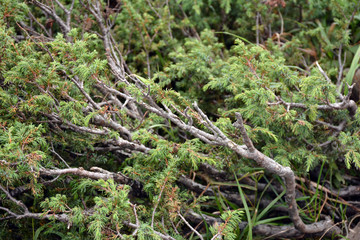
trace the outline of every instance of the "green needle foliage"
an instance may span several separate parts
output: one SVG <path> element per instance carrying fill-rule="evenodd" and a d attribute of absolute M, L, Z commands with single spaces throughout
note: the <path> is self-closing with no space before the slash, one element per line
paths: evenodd
<path fill-rule="evenodd" d="M 241 128 L 236 127 L 235 112 L 242 115 L 246 132 L 256 149 L 282 166 L 291 168 L 295 175 L 305 177 L 321 168 L 321 176 L 315 176 L 318 188 L 327 181 L 329 190 L 349 185 L 344 175 L 355 175 L 360 165 L 360 115 L 352 99 L 359 99 L 360 84 L 350 87 L 359 64 L 360 18 L 358 1 L 312 0 L 254 0 L 180 0 L 176 1 L 160 0 L 78 0 L 40 1 L 0 0 L 0 239 L 223 239 L 256 238 L 262 225 L 291 227 L 293 219 L 280 210 L 284 199 L 289 202 L 286 190 L 287 182 L 266 184 L 264 180 L 250 177 L 268 169 L 261 168 L 252 160 L 238 154 L 226 144 L 230 142 L 246 152 L 250 148 Z M 298 202 L 300 214 L 307 224 L 318 221 L 320 215 L 327 215 L 337 223 L 351 217 L 346 211 L 333 213 L 330 209 L 341 201 L 326 202 L 320 187 L 313 198 L 312 192 L 303 190 Z M 314 213 L 300 199 L 314 199 Z"/>

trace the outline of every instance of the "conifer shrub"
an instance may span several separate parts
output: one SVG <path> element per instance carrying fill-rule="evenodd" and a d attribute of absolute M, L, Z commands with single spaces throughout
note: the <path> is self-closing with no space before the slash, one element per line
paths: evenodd
<path fill-rule="evenodd" d="M 354 227 L 349 221 L 359 210 L 351 200 L 360 195 L 355 189 L 357 170 L 360 166 L 359 114 L 351 93 L 358 87 L 351 82 L 359 63 L 359 3 L 355 1 L 301 1 L 289 0 L 247 1 L 243 0 L 205 1 L 129 0 L 117 1 L 83 0 L 26 1 L 0 0 L 0 239 L 231 239 L 320 237 L 333 238 L 346 235 L 345 229 Z"/>

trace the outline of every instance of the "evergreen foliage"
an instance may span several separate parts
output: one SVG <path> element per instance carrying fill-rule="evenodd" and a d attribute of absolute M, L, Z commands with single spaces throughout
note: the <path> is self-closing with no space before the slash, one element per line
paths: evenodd
<path fill-rule="evenodd" d="M 360 87 L 351 83 L 359 63 L 360 17 L 358 1 L 296 0 L 219 0 L 152 0 L 71 0 L 38 1 L 0 0 L 0 239 L 236 239 L 275 236 L 281 238 L 325 236 L 329 238 L 345 235 L 341 227 L 352 228 L 347 221 L 355 213 L 335 210 L 339 204 L 356 212 L 360 210 L 350 200 L 360 192 L 348 192 L 360 166 L 360 115 L 351 90 Z"/>

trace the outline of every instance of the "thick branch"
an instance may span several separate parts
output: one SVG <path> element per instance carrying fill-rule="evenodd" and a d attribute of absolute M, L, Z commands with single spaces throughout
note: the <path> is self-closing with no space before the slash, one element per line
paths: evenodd
<path fill-rule="evenodd" d="M 277 226 L 265 224 L 260 224 L 253 227 L 252 231 L 254 235 L 263 237 L 268 237 L 272 239 L 277 239 L 288 238 L 292 239 L 307 238 L 319 237 L 323 235 L 325 231 L 312 234 L 305 234 L 300 231 L 293 226 L 287 225 L 281 226 Z M 222 219 L 209 216 L 202 214 L 196 213 L 190 209 L 185 216 L 188 220 L 195 224 L 201 222 L 206 221 L 208 225 L 220 224 L 224 222 Z M 325 236 L 330 237 L 340 233 L 340 229 L 335 226 L 325 233 Z M 240 231 L 244 231 L 248 224 L 247 222 L 240 222 L 238 226 Z"/>
<path fill-rule="evenodd" d="M 295 176 L 293 171 L 289 167 L 285 167 L 265 155 L 250 145 L 249 141 L 251 141 L 246 134 L 244 141 L 248 143 L 249 147 L 244 148 L 244 146 L 240 146 L 222 134 L 220 139 L 217 141 L 221 141 L 221 145 L 225 145 L 243 157 L 251 159 L 256 161 L 258 165 L 264 168 L 271 173 L 272 173 L 284 178 L 286 187 L 286 200 L 289 206 L 289 214 L 294 224 L 297 229 L 304 233 L 312 233 L 321 232 L 332 226 L 331 222 L 325 222 L 321 224 L 317 224 L 305 225 L 301 218 L 300 218 L 295 197 Z M 209 127 L 213 128 L 212 130 L 216 132 L 218 129 L 213 124 L 208 122 Z M 245 129 L 241 121 L 237 121 L 237 126 L 241 129 Z M 205 115 L 198 107 L 197 109 L 196 109 L 203 118 Z M 248 149 L 252 147 L 252 152 Z"/>
<path fill-rule="evenodd" d="M 106 180 L 109 179 L 114 179 L 117 183 L 121 184 L 125 184 L 131 186 L 133 191 L 132 192 L 134 195 L 139 196 L 146 196 L 142 189 L 143 187 L 141 183 L 126 176 L 119 172 L 120 173 L 115 173 L 107 171 L 106 170 L 100 171 L 98 167 L 94 167 L 90 169 L 91 171 L 84 170 L 83 168 L 78 168 L 56 169 L 44 169 L 44 168 L 40 170 L 40 175 L 49 176 L 57 176 L 61 175 L 70 174 L 76 175 L 81 177 L 85 177 L 97 180 L 100 179 Z"/>
<path fill-rule="evenodd" d="M 239 113 L 235 113 L 237 120 L 233 125 L 238 128 L 239 128 L 240 131 L 245 144 L 250 152 L 252 153 L 253 152 L 256 150 L 251 140 L 248 135 L 244 126 L 243 120 L 241 114 Z"/>

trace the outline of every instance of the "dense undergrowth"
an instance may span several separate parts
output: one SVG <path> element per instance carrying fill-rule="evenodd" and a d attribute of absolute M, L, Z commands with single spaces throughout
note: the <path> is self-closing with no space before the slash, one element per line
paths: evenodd
<path fill-rule="evenodd" d="M 341 237 L 353 238 L 351 230 L 357 225 L 360 208 L 358 169 L 360 165 L 360 118 L 356 103 L 359 99 L 360 85 L 352 84 L 357 78 L 360 54 L 360 1 L 296 0 L 190 0 L 103 0 L 37 0 L 26 1 L 0 0 L 0 239 L 271 239 L 284 238 L 335 239 Z"/>

